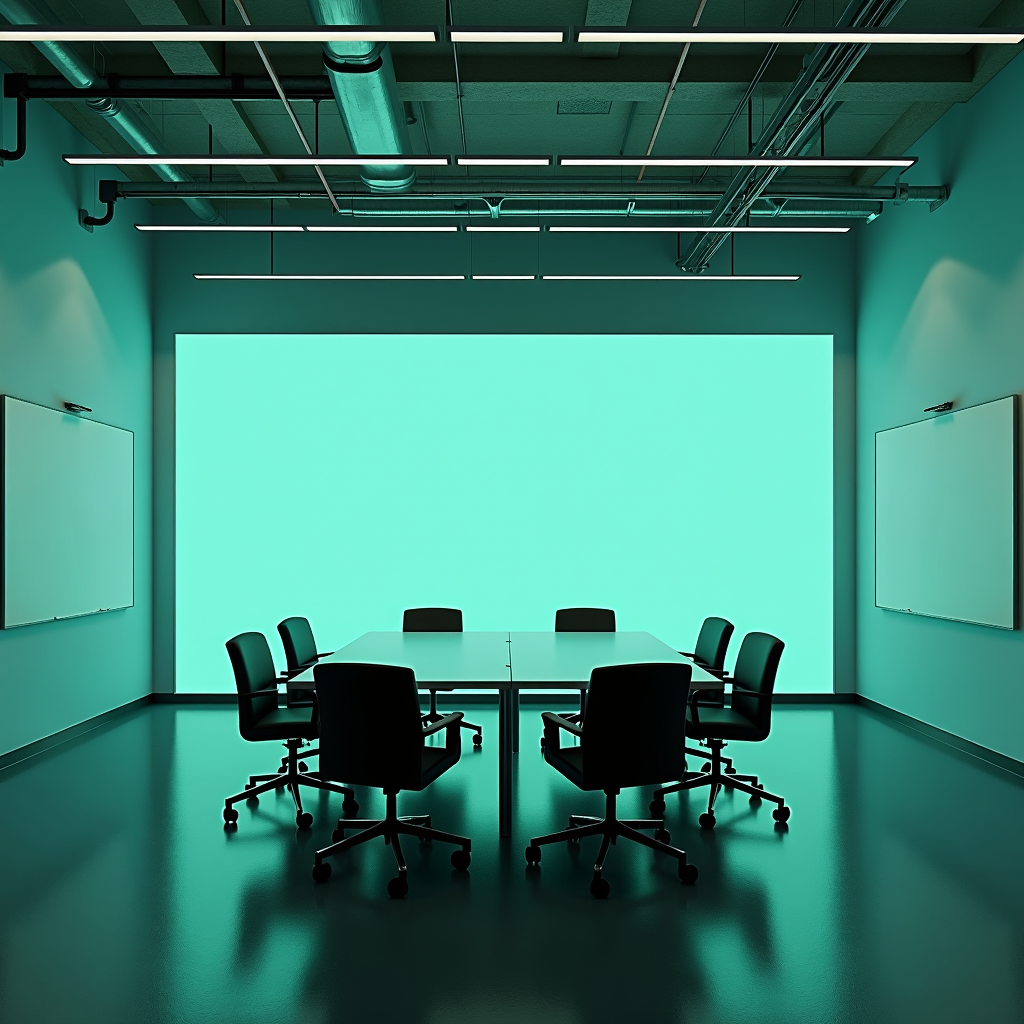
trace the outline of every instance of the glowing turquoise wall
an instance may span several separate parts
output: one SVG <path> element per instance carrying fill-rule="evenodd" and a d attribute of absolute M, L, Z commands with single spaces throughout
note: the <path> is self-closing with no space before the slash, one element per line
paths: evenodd
<path fill-rule="evenodd" d="M 234 690 L 223 641 L 244 629 L 265 631 L 284 665 L 274 625 L 290 613 L 309 616 L 322 649 L 335 649 L 369 630 L 400 628 L 402 608 L 423 605 L 461 606 L 467 629 L 552 629 L 557 606 L 595 605 L 616 608 L 619 629 L 648 630 L 678 648 L 690 650 L 705 614 L 726 614 L 741 634 L 758 628 L 786 638 L 788 646 L 777 686 L 791 692 L 832 691 L 832 337 L 826 336 L 453 335 L 179 336 L 177 347 L 177 689 Z"/>
<path fill-rule="evenodd" d="M 1018 57 L 967 105 L 955 107 L 913 148 L 921 162 L 904 177 L 911 183 L 950 182 L 951 200 L 932 214 L 924 207 L 894 208 L 860 231 L 857 402 L 858 436 L 858 690 L 870 699 L 1018 759 L 1024 759 L 1024 641 L 1022 633 L 898 614 L 873 607 L 873 441 L 875 431 L 922 418 L 924 408 L 949 399 L 964 407 L 1024 391 L 1024 195 L 1020 188 L 1020 169 L 1024 162 L 1024 58 Z"/>
<path fill-rule="evenodd" d="M 93 418 L 135 431 L 135 607 L 122 611 L 0 632 L 0 754 L 149 694 L 151 687 L 151 506 L 152 385 L 149 244 L 124 217 L 90 235 L 77 224 L 77 208 L 94 203 L 93 172 L 76 172 L 59 161 L 60 153 L 89 150 L 83 138 L 45 103 L 31 103 L 27 157 L 0 167 L 0 392 L 52 407 L 68 399 L 93 408 Z M 6 147 L 14 143 L 13 102 L 4 100 Z"/>

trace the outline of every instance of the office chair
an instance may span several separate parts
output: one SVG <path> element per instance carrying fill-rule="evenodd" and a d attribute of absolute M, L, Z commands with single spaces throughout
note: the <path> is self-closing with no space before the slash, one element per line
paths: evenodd
<path fill-rule="evenodd" d="M 622 788 L 642 786 L 667 771 L 672 779 L 682 774 L 687 699 L 691 670 L 689 665 L 652 663 L 595 668 L 591 675 L 585 718 L 581 726 L 549 711 L 542 714 L 546 738 L 544 759 L 582 790 L 604 790 L 607 805 L 604 819 L 570 814 L 568 830 L 533 839 L 525 851 L 528 866 L 540 864 L 542 845 L 563 841 L 574 842 L 591 835 L 603 836 L 589 889 L 596 899 L 607 898 L 611 887 L 601 873 L 610 844 L 622 837 L 677 858 L 679 879 L 690 884 L 697 879 L 697 867 L 687 863 L 685 851 L 669 845 L 671 839 L 660 816 L 654 820 L 619 820 L 616 816 L 616 797 Z M 560 729 L 580 738 L 579 746 L 560 747 Z M 653 840 L 638 830 L 655 829 Z"/>
<path fill-rule="evenodd" d="M 278 708 L 277 691 L 278 679 L 267 640 L 262 633 L 246 632 L 233 637 L 226 645 L 232 666 L 238 695 L 239 731 L 244 739 L 255 742 L 283 740 L 288 752 L 286 770 L 272 775 L 252 775 L 243 792 L 227 798 L 223 812 L 224 821 L 229 825 L 237 824 L 238 812 L 232 805 L 243 799 L 256 801 L 261 793 L 284 786 L 290 791 L 296 808 L 296 825 L 305 830 L 312 825 L 312 815 L 302 809 L 300 786 L 307 786 L 344 795 L 343 812 L 347 817 L 357 815 L 359 807 L 352 789 L 327 782 L 306 773 L 298 761 L 298 752 L 303 743 L 318 736 L 318 725 L 311 708 Z"/>
<path fill-rule="evenodd" d="M 321 658 L 333 652 L 318 652 L 309 622 L 305 617 L 294 616 L 282 620 L 277 627 L 285 653 L 287 667 L 284 675 L 287 680 L 292 678 L 309 668 Z M 287 689 L 287 707 L 311 707 L 313 703 L 312 692 Z"/>
<path fill-rule="evenodd" d="M 725 657 L 734 628 L 733 624 L 724 618 L 716 617 L 707 617 L 702 624 L 693 652 L 678 652 L 694 661 L 697 665 L 723 681 L 728 674 L 724 667 Z M 699 701 L 701 706 L 716 707 L 725 707 L 724 687 L 722 691 L 701 694 Z M 687 747 L 685 753 L 705 758 L 710 756 L 708 751 Z M 732 758 L 726 757 L 722 761 L 728 774 L 734 773 Z"/>
<path fill-rule="evenodd" d="M 682 781 L 655 790 L 649 809 L 655 814 L 664 814 L 666 793 L 688 790 L 706 785 L 710 786 L 708 809 L 698 817 L 700 826 L 706 829 L 714 828 L 716 822 L 714 810 L 715 800 L 723 787 L 737 789 L 750 795 L 752 804 L 766 798 L 778 804 L 772 816 L 779 825 L 787 822 L 791 812 L 782 797 L 766 792 L 755 776 L 726 773 L 722 770 L 722 749 L 728 741 L 761 742 L 770 734 L 772 697 L 779 663 L 784 646 L 783 642 L 770 634 L 753 631 L 744 637 L 733 671 L 731 707 L 702 707 L 696 700 L 697 690 L 690 698 L 687 719 L 687 735 L 701 740 L 711 750 L 711 761 L 701 773 L 686 773 Z"/>
<path fill-rule="evenodd" d="M 332 866 L 323 860 L 381 836 L 391 846 L 398 866 L 398 875 L 386 887 L 391 898 L 403 898 L 408 892 L 407 867 L 399 841 L 400 834 L 455 844 L 462 848 L 452 853 L 451 862 L 455 870 L 466 871 L 470 865 L 471 839 L 432 829 L 430 816 L 397 816 L 398 791 L 420 791 L 458 762 L 461 751 L 461 711 L 431 723 L 423 722 L 414 672 L 410 668 L 370 664 L 329 663 L 315 666 L 314 676 L 322 727 L 320 764 L 322 778 L 351 779 L 354 783 L 383 789 L 386 799 L 386 817 L 382 820 L 340 819 L 333 836 L 334 844 L 316 852 L 312 876 L 316 882 L 327 882 Z M 444 729 L 446 742 L 444 748 L 426 744 L 427 737 Z M 345 838 L 346 829 L 358 829 L 360 834 Z M 380 739 L 382 727 L 386 731 L 387 741 Z"/>
<path fill-rule="evenodd" d="M 555 632 L 616 632 L 615 610 L 596 608 L 564 608 L 556 611 L 555 624 Z M 585 713 L 586 697 L 587 690 L 580 688 L 580 712 L 562 713 L 562 717 L 571 722 L 581 722 Z M 542 736 L 541 745 L 546 745 Z"/>
<path fill-rule="evenodd" d="M 405 610 L 403 617 L 403 632 L 463 632 L 462 610 L 447 608 L 416 608 Z M 451 693 L 451 689 L 434 687 L 429 689 L 430 699 L 429 711 L 423 717 L 424 722 L 436 723 L 449 716 L 441 716 L 437 710 L 436 696 L 439 688 Z M 460 727 L 473 731 L 473 745 L 479 747 L 482 743 L 482 727 L 460 720 Z"/>

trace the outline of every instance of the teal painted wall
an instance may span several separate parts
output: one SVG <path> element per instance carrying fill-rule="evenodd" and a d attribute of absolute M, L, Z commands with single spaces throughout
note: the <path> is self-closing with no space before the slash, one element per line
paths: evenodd
<path fill-rule="evenodd" d="M 94 203 L 93 173 L 72 170 L 60 161 L 60 153 L 89 151 L 84 139 L 45 103 L 31 102 L 28 151 L 23 160 L 0 167 L 0 392 L 52 407 L 68 399 L 93 408 L 93 418 L 135 431 L 135 607 L 122 611 L 0 632 L 0 752 L 9 751 L 148 694 L 151 689 L 152 602 L 151 595 L 152 382 L 149 242 L 124 217 L 90 235 L 77 224 L 77 208 Z M 14 147 L 13 101 L 4 101 L 4 146 Z"/>
<path fill-rule="evenodd" d="M 858 491 L 858 690 L 868 698 L 1017 759 L 1024 759 L 1024 634 L 900 614 L 874 608 L 873 467 L 874 432 L 923 418 L 923 408 L 951 399 L 963 407 L 1024 391 L 1024 198 L 1018 182 L 1024 158 L 1024 58 L 1018 57 L 967 105 L 955 107 L 913 148 L 921 162 L 905 176 L 909 183 L 950 182 L 951 199 L 932 214 L 924 207 L 895 208 L 859 230 L 859 297 L 857 351 Z"/>
<path fill-rule="evenodd" d="M 174 403 L 175 335 L 180 334 L 336 334 L 341 333 L 510 334 L 833 335 L 834 463 L 834 677 L 837 690 L 852 691 L 854 679 L 853 432 L 854 247 L 851 236 L 757 237 L 740 239 L 736 253 L 736 271 L 800 272 L 805 277 L 796 284 L 476 282 L 271 283 L 194 281 L 192 272 L 268 271 L 268 240 L 222 235 L 211 238 L 166 235 L 157 240 L 155 260 L 155 572 L 155 686 L 169 692 L 174 684 Z M 430 236 L 284 236 L 276 242 L 276 272 L 525 273 L 546 272 L 671 273 L 675 250 L 674 237 L 506 236 L 481 243 L 472 235 Z M 717 496 L 724 501 L 757 501 L 725 467 Z M 286 466 L 268 463 L 264 494 L 273 501 L 289 486 Z M 325 215 L 278 208 L 277 219 L 313 222 Z M 304 399 L 290 387 L 280 394 L 274 417 Z M 247 379 L 242 367 L 236 376 L 227 373 L 221 385 L 224 395 Z M 702 383 L 678 381 L 678 401 Z M 753 401 L 768 405 L 777 399 L 768 385 Z"/>

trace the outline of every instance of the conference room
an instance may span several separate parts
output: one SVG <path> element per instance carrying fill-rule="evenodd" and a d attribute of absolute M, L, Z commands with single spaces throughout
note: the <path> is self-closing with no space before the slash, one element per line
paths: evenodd
<path fill-rule="evenodd" d="M 1024 23 L 1013 4 L 692 0 L 604 0 L 547 6 L 366 0 L 186 2 L 0 0 L 0 822 L 0 1018 L 6 1022 L 453 1021 L 942 1021 L 1024 1019 L 1024 887 L 1016 867 L 1024 836 L 1019 524 L 1022 262 L 1021 197 L 991 179 L 1021 162 Z"/>

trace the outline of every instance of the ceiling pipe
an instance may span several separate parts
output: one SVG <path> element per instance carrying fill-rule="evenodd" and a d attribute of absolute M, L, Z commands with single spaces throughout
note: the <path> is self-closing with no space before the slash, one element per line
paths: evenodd
<path fill-rule="evenodd" d="M 125 105 L 121 99 L 107 96 L 92 96 L 84 100 L 86 107 L 110 122 L 115 131 L 139 154 L 155 155 L 166 151 L 166 146 L 151 126 L 133 109 Z M 91 89 L 99 79 L 92 67 L 71 46 L 51 41 L 40 41 L 33 44 L 61 73 L 77 89 Z M 59 24 L 61 20 L 40 0 L 0 0 L 0 15 L 16 25 Z M 215 223 L 220 217 L 207 199 L 198 197 L 183 198 L 184 203 L 204 222 Z M 164 165 L 156 165 L 151 168 L 163 181 L 171 183 L 192 182 L 191 176 L 178 168 Z"/>
<path fill-rule="evenodd" d="M 353 152 L 380 155 L 412 153 L 403 105 L 399 99 L 396 78 L 389 45 L 384 43 L 348 43 L 334 42 L 323 45 L 324 66 Z M 306 0 L 318 25 L 383 25 L 385 21 L 380 0 Z M 366 165 L 361 170 L 362 181 L 374 192 L 394 192 L 409 189 L 415 178 L 413 167 Z"/>

